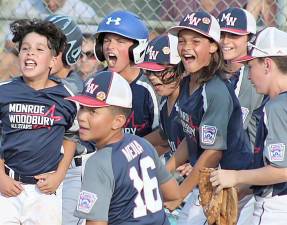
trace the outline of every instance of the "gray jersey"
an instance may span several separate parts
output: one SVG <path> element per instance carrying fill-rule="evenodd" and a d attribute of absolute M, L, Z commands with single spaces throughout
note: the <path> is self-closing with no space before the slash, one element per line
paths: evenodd
<path fill-rule="evenodd" d="M 100 149 L 93 155 L 88 160 L 86 164 L 82 186 L 75 215 L 78 217 L 96 221 L 107 221 L 111 225 L 130 225 L 134 224 L 143 225 L 168 224 L 166 216 L 163 210 L 163 205 L 160 194 L 159 186 L 171 179 L 171 176 L 166 170 L 164 166 L 161 162 L 154 148 L 145 139 L 129 134 L 125 134 L 124 138 L 120 141 Z"/>
<path fill-rule="evenodd" d="M 247 130 L 252 146 L 254 146 L 256 134 L 256 128 L 258 120 L 254 114 L 253 115 L 254 110 L 255 110 L 260 107 L 261 104 L 263 99 L 263 95 L 257 93 L 254 87 L 251 82 L 248 78 L 249 74 L 249 70 L 248 67 L 244 66 L 240 68 L 240 74 L 238 82 L 235 89 L 236 96 L 238 97 L 241 107 L 242 112 L 243 126 L 245 130 Z"/>

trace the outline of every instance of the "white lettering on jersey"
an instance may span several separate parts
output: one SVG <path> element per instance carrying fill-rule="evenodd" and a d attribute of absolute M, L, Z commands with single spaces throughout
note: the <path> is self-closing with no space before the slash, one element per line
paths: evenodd
<path fill-rule="evenodd" d="M 134 139 L 134 141 L 130 143 L 125 147 L 122 149 L 122 153 L 123 152 L 125 156 L 128 161 L 129 162 L 135 158 L 142 153 L 143 153 L 143 149 L 141 145 L 136 141 Z"/>

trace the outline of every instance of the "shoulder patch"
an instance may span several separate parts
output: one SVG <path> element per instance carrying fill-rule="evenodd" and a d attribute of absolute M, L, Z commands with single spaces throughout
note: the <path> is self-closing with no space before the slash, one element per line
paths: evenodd
<path fill-rule="evenodd" d="M 203 125 L 202 128 L 202 137 L 201 139 L 202 143 L 209 145 L 215 144 L 214 143 L 216 138 L 217 132 L 217 128 L 215 126 Z"/>
<path fill-rule="evenodd" d="M 268 147 L 269 157 L 270 161 L 274 162 L 277 161 L 282 161 L 284 160 L 285 148 L 285 144 L 283 143 L 278 143 L 274 144 L 270 144 Z"/>
<path fill-rule="evenodd" d="M 79 197 L 77 206 L 77 210 L 84 213 L 89 213 L 94 205 L 97 199 L 97 195 L 94 193 L 93 193 L 86 191 L 81 191 Z"/>

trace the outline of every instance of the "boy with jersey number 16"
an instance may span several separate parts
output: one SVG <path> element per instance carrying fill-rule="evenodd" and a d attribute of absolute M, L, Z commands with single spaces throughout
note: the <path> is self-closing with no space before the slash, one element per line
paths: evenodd
<path fill-rule="evenodd" d="M 95 141 L 97 150 L 88 160 L 86 164 L 82 186 L 75 215 L 79 217 L 87 219 L 87 225 L 126 225 L 130 224 L 149 225 L 159 224 L 168 225 L 169 223 L 163 209 L 163 205 L 161 194 L 165 200 L 178 199 L 177 183 L 165 169 L 156 152 L 149 142 L 142 138 L 131 134 L 124 134 L 122 128 L 124 125 L 132 107 L 132 93 L 128 82 L 117 73 L 108 71 L 103 71 L 88 80 L 86 85 L 81 95 L 68 98 L 70 100 L 79 103 L 81 106 L 78 117 L 80 128 L 80 138 L 85 141 Z"/>

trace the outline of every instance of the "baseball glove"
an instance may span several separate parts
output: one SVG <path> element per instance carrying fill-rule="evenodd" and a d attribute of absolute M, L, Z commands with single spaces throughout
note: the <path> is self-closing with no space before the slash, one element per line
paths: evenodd
<path fill-rule="evenodd" d="M 208 225 L 234 225 L 237 223 L 238 215 L 238 201 L 237 192 L 235 188 L 227 188 L 222 190 L 218 193 L 216 193 L 210 181 L 210 173 L 216 169 L 212 168 L 202 168 L 200 171 L 199 183 L 200 201 L 207 219 Z"/>

